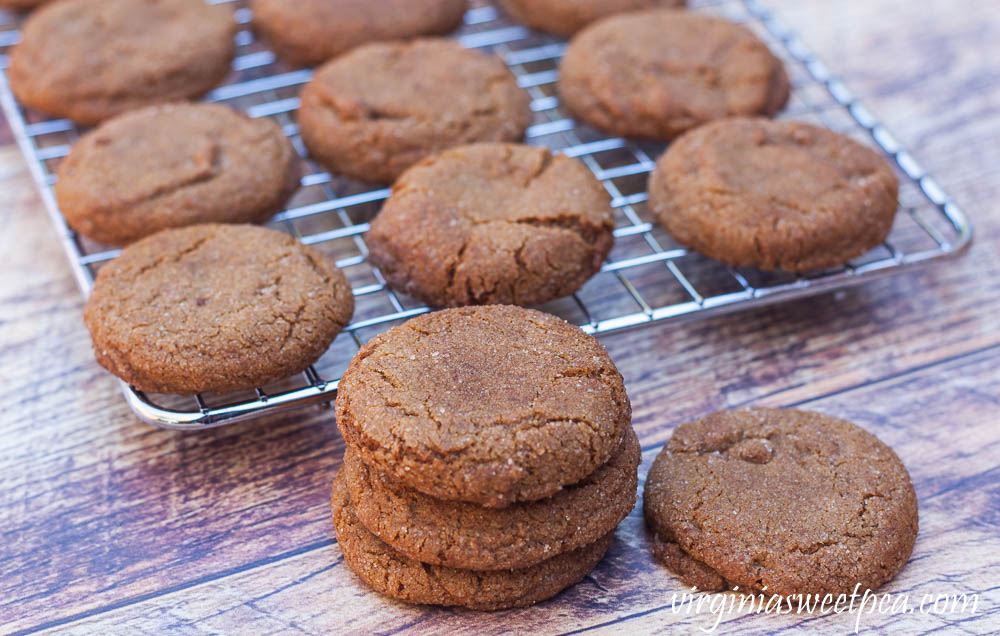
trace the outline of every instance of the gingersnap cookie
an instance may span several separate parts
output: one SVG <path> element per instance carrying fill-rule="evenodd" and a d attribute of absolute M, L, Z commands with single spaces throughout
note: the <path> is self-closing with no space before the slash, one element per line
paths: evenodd
<path fill-rule="evenodd" d="M 492 610 L 528 606 L 550 598 L 584 578 L 601 560 L 613 540 L 613 530 L 592 543 L 524 568 L 489 571 L 466 570 L 422 563 L 400 553 L 374 535 L 358 520 L 350 498 L 344 474 L 340 472 L 334 482 L 332 501 L 333 518 L 338 544 L 348 565 L 366 583 L 384 595 L 411 603 L 466 607 L 479 610 Z"/>
<path fill-rule="evenodd" d="M 708 121 L 740 115 L 773 115 L 785 105 L 789 95 L 789 81 L 780 60 L 746 28 L 715 17 L 679 10 L 663 9 L 616 14 L 587 27 L 571 40 L 560 66 L 559 92 L 564 103 L 576 117 L 600 129 L 627 136 L 667 140 Z"/>
<path fill-rule="evenodd" d="M 100 269 L 83 316 L 92 337 L 98 363 L 139 390 L 171 394 L 218 393 L 253 388 L 300 372 L 317 360 L 352 316 L 353 302 L 350 286 L 331 260 L 317 250 L 277 231 L 249 225 L 204 224 L 162 231 L 126 247 L 118 257 Z"/>
<path fill-rule="evenodd" d="M 98 242 L 121 246 L 163 229 L 205 222 L 251 223 L 265 221 L 280 210 L 299 184 L 300 173 L 294 149 L 277 124 L 267 118 L 252 119 L 224 105 L 180 103 L 157 105 L 116 116 L 82 137 L 58 167 L 58 180 L 53 188 L 60 208 L 70 228 Z"/>
<path fill-rule="evenodd" d="M 488 508 L 469 503 L 438 500 L 404 486 L 364 464 L 351 446 L 346 447 L 342 469 L 355 513 L 366 528 L 401 554 L 421 562 L 471 570 L 505 570 L 523 568 L 594 542 L 610 532 L 632 511 L 636 497 L 637 473 L 641 450 L 634 431 L 628 430 L 621 447 L 609 461 L 579 483 L 567 486 L 548 499 L 515 504 L 503 509 Z"/>
<path fill-rule="evenodd" d="M 851 593 L 855 587 L 875 589 L 893 577 L 909 559 L 918 529 L 917 500 L 908 472 L 890 447 L 856 425 L 833 417 L 803 410 L 755 408 L 716 413 L 678 427 L 650 470 L 644 490 L 644 513 L 653 536 L 653 554 L 686 583 L 708 592 L 735 588 L 785 595 Z"/>
<path fill-rule="evenodd" d="M 151 104 L 187 99 L 203 94 L 221 82 L 229 71 L 234 52 L 236 27 L 231 7 L 207 5 L 203 0 L 65 0 L 48 4 L 31 14 L 22 29 L 22 41 L 12 51 L 8 73 L 12 90 L 21 102 L 31 107 L 87 125 L 95 124 L 116 114 Z"/>
<path fill-rule="evenodd" d="M 493 305 L 445 310 L 421 315 L 372 338 L 355 356 L 339 384 L 335 415 L 342 435 L 367 465 L 405 486 L 440 499 L 464 501 L 497 508 L 548 497 L 590 475 L 614 455 L 630 427 L 631 410 L 621 375 L 598 340 L 553 315 L 512 306 Z"/>
<path fill-rule="evenodd" d="M 377 266 L 391 286 L 434 306 L 504 303 L 533 306 L 575 292 L 598 271 L 612 247 L 614 222 L 608 194 L 590 171 L 578 160 L 551 153 L 548 149 L 517 144 L 477 144 L 453 148 L 419 163 L 400 177 L 367 234 L 371 262 Z"/>
<path fill-rule="evenodd" d="M 686 0 L 500 0 L 499 4 L 512 18 L 533 28 L 568 36 L 594 21 L 616 13 L 659 8 L 677 8 L 686 6 Z"/>
<path fill-rule="evenodd" d="M 404 170 L 425 157 L 452 146 L 479 141 L 511 141 L 520 139 L 531 120 L 530 100 L 504 63 L 497 57 L 466 49 L 455 41 L 443 39 L 420 39 L 409 42 L 389 42 L 364 45 L 324 65 L 302 92 L 299 119 L 303 140 L 311 153 L 335 173 L 365 181 L 390 182 L 396 179 Z"/>
<path fill-rule="evenodd" d="M 291 63 L 303 65 L 316 65 L 367 42 L 412 38 L 416 36 L 445 34 L 458 27 L 467 7 L 467 0 L 252 0 L 251 4 L 255 29 L 272 45 L 280 56 Z"/>
<path fill-rule="evenodd" d="M 679 137 L 658 161 L 649 181 L 649 206 L 660 223 L 681 243 L 725 264 L 800 272 L 839 265 L 881 244 L 890 232 L 897 207 L 898 181 L 888 163 L 874 150 L 830 130 L 801 123 L 742 118 L 711 123 Z"/>

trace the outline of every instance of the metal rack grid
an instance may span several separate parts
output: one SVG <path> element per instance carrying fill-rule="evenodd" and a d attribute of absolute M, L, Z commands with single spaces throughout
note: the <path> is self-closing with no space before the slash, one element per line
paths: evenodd
<path fill-rule="evenodd" d="M 491 51 L 503 58 L 531 97 L 534 122 L 526 134 L 527 142 L 546 146 L 584 162 L 604 184 L 614 203 L 616 245 L 600 273 L 576 294 L 540 307 L 576 324 L 589 333 L 600 334 L 655 322 L 699 318 L 828 291 L 865 281 L 961 252 L 969 243 L 973 232 L 963 212 L 900 144 L 780 20 L 756 0 L 694 0 L 690 9 L 716 14 L 749 27 L 785 62 L 794 90 L 782 117 L 822 124 L 884 151 L 900 177 L 900 213 L 886 243 L 843 267 L 800 276 L 724 266 L 683 248 L 655 224 L 646 207 L 646 179 L 665 144 L 637 142 L 609 136 L 572 120 L 560 106 L 555 88 L 558 64 L 565 42 L 517 25 L 486 3 L 474 2 L 456 36 L 466 47 Z M 304 405 L 330 403 L 347 362 L 367 338 L 429 308 L 388 288 L 378 270 L 368 265 L 364 235 L 388 188 L 374 188 L 332 176 L 308 158 L 295 122 L 298 89 L 311 78 L 311 71 L 285 66 L 249 29 L 251 15 L 244 0 L 209 0 L 215 3 L 233 3 L 242 30 L 237 34 L 237 53 L 229 79 L 204 99 L 228 103 L 255 117 L 271 117 L 284 127 L 306 166 L 300 192 L 269 224 L 329 253 L 351 282 L 357 305 L 354 319 L 321 359 L 299 376 L 242 394 L 182 396 L 148 395 L 122 384 L 126 399 L 139 418 L 158 426 L 179 429 L 202 429 Z M 11 94 L 4 74 L 0 73 L 0 102 L 38 185 L 45 205 L 59 233 L 82 292 L 88 294 L 98 267 L 118 253 L 75 234 L 66 226 L 53 198 L 54 169 L 81 132 L 71 122 L 23 109 Z M 7 50 L 18 41 L 19 17 L 0 11 L 0 69 L 7 69 Z"/>

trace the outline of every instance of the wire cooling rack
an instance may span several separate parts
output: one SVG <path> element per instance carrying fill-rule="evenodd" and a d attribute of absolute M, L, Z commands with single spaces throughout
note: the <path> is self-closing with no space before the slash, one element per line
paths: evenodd
<path fill-rule="evenodd" d="M 692 10 L 716 14 L 749 27 L 784 61 L 793 85 L 791 100 L 781 117 L 822 124 L 883 151 L 900 177 L 900 213 L 886 243 L 842 267 L 801 276 L 725 266 L 685 250 L 655 224 L 646 206 L 646 179 L 665 144 L 637 143 L 607 135 L 573 121 L 560 106 L 556 93 L 557 67 L 566 42 L 515 24 L 491 6 L 474 1 L 455 37 L 466 46 L 501 55 L 531 97 L 534 122 L 525 135 L 528 143 L 544 145 L 584 162 L 602 182 L 613 199 L 616 245 L 601 271 L 575 295 L 540 307 L 576 324 L 589 333 L 599 334 L 656 322 L 698 318 L 827 291 L 879 277 L 957 253 L 970 243 L 972 230 L 963 212 L 924 170 L 779 19 L 756 0 L 694 0 Z M 240 108 L 252 116 L 275 118 L 296 148 L 305 167 L 301 190 L 269 226 L 287 232 L 333 257 L 352 285 L 357 307 L 352 324 L 338 337 L 321 359 L 299 376 L 245 393 L 185 397 L 145 394 L 122 384 L 127 401 L 139 417 L 157 426 L 180 429 L 207 428 L 307 404 L 331 402 L 346 364 L 365 340 L 395 324 L 430 309 L 388 288 L 380 272 L 367 263 L 364 237 L 369 222 L 390 192 L 332 176 L 308 157 L 295 122 L 299 88 L 311 78 L 311 71 L 284 65 L 250 30 L 251 14 L 244 1 L 213 0 L 233 4 L 242 29 L 237 36 L 237 54 L 229 80 L 204 98 Z M 22 108 L 10 93 L 5 74 L 0 74 L 0 101 L 61 238 L 82 292 L 88 294 L 98 268 L 118 253 L 72 233 L 61 217 L 51 190 L 55 167 L 81 132 L 71 123 Z M 20 17 L 0 11 L 0 69 L 7 69 L 8 49 L 17 42 Z"/>

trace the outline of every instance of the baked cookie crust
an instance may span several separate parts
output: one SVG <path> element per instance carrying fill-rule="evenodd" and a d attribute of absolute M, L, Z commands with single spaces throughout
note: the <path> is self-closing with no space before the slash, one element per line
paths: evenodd
<path fill-rule="evenodd" d="M 398 180 L 366 236 L 372 263 L 378 267 L 392 287 L 434 306 L 508 303 L 522 305 L 534 305 L 574 293 L 600 269 L 612 246 L 614 221 L 608 193 L 590 171 L 578 160 L 554 154 L 544 148 L 515 144 L 476 144 L 450 149 L 411 168 Z"/>
<path fill-rule="evenodd" d="M 550 314 L 511 306 L 494 305 L 453 309 L 421 315 L 372 338 L 353 359 L 340 382 L 336 402 L 336 419 L 343 437 L 367 465 L 406 486 L 436 498 L 497 507 L 549 497 L 588 476 L 615 455 L 630 427 L 631 409 L 621 376 L 601 344 L 578 328 Z"/>
<path fill-rule="evenodd" d="M 898 180 L 888 163 L 875 151 L 837 132 L 803 123 L 739 118 L 709 124 L 681 136 L 658 161 L 649 181 L 649 205 L 657 220 L 681 243 L 724 264 L 801 272 L 839 265 L 881 244 L 890 232 L 897 208 Z"/>
<path fill-rule="evenodd" d="M 220 393 L 249 389 L 296 374 L 315 362 L 350 319 L 354 306 L 350 286 L 331 260 L 316 249 L 302 244 L 285 233 L 249 225 L 206 224 L 162 231 L 126 247 L 121 255 L 100 269 L 84 312 L 84 321 L 91 334 L 98 363 L 141 391 L 186 395 L 204 392 Z"/>
<path fill-rule="evenodd" d="M 686 0 L 500 0 L 499 4 L 512 18 L 533 28 L 566 36 L 571 35 L 591 23 L 616 13 L 657 8 L 680 8 L 686 6 Z"/>
<path fill-rule="evenodd" d="M 252 0 L 251 5 L 254 18 L 254 27 L 275 49 L 284 60 L 296 65 L 314 65 L 322 63 L 355 47 L 369 42 L 406 39 L 422 35 L 442 35 L 454 30 L 461 22 L 467 7 L 467 0 Z"/>
<path fill-rule="evenodd" d="M 581 580 L 599 563 L 613 540 L 613 531 L 592 543 L 525 568 L 483 572 L 424 564 L 400 554 L 367 530 L 355 515 L 342 474 L 338 474 L 334 484 L 332 499 L 333 518 L 339 546 L 348 565 L 366 583 L 384 595 L 411 603 L 466 607 L 479 610 L 494 610 L 528 606 L 550 598 Z"/>
<path fill-rule="evenodd" d="M 252 119 L 223 105 L 179 103 L 149 107 L 119 115 L 84 135 L 59 164 L 54 191 L 61 211 L 72 229 L 102 244 L 123 245 L 163 229 L 207 222 L 261 223 L 280 210 L 299 185 L 300 173 L 296 152 L 277 124 L 266 118 Z"/>
<path fill-rule="evenodd" d="M 202 0 L 65 0 L 47 4 L 31 14 L 23 25 L 21 42 L 12 50 L 8 75 L 12 90 L 22 103 L 55 116 L 66 117 L 80 124 L 92 125 L 117 114 L 152 104 L 189 99 L 203 94 L 220 83 L 229 72 L 235 49 L 236 25 L 231 7 L 224 5 L 208 5 Z"/>
<path fill-rule="evenodd" d="M 708 592 L 736 588 L 782 595 L 852 593 L 856 584 L 874 590 L 897 574 L 911 555 L 918 529 L 917 500 L 908 472 L 893 451 L 876 437 L 845 420 L 809 411 L 755 408 L 716 413 L 678 427 L 649 470 L 643 497 L 645 518 L 652 533 L 654 555 L 687 584 Z"/>
<path fill-rule="evenodd" d="M 631 511 L 636 501 L 637 471 L 642 452 L 634 432 L 629 430 L 621 447 L 609 461 L 579 483 L 566 486 L 550 498 L 517 504 L 501 509 L 481 507 L 474 504 L 438 500 L 404 486 L 365 465 L 351 446 L 346 449 L 342 469 L 355 513 L 366 528 L 400 553 L 421 562 L 471 570 L 502 570 L 528 567 L 546 559 L 590 544 L 612 531 Z"/>
<path fill-rule="evenodd" d="M 709 121 L 735 116 L 774 115 L 787 103 L 790 87 L 782 62 L 754 35 L 744 27 L 713 17 L 682 10 L 663 9 L 617 14 L 590 25 L 572 39 L 561 62 L 558 89 L 563 102 L 576 117 L 597 128 L 624 136 L 668 140 Z"/>
<path fill-rule="evenodd" d="M 413 163 L 452 146 L 476 142 L 520 140 L 531 120 L 530 99 L 500 58 L 467 49 L 452 40 L 427 38 L 406 42 L 376 43 L 362 46 L 324 65 L 302 91 L 299 121 L 304 141 L 311 154 L 337 174 L 368 182 L 392 182 Z"/>

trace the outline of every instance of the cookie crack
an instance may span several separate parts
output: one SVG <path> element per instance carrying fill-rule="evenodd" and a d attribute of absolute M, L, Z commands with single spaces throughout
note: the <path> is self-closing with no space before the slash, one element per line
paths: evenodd
<path fill-rule="evenodd" d="M 478 439 L 486 438 L 503 439 L 531 430 L 559 424 L 584 424 L 592 434 L 588 437 L 591 453 L 597 453 L 595 444 L 602 436 L 600 424 L 591 418 L 579 416 L 573 418 L 550 416 L 539 411 L 537 404 L 544 390 L 566 377 L 586 377 L 598 379 L 609 392 L 618 412 L 627 420 L 627 397 L 616 390 L 617 371 L 605 365 L 591 368 L 581 364 L 557 370 L 546 381 L 539 383 L 535 396 L 527 406 L 525 413 L 517 417 L 502 416 L 491 419 L 478 419 L 469 422 L 476 431 L 465 444 L 451 447 L 446 451 L 425 446 L 426 457 L 414 456 L 409 459 L 415 463 L 427 465 L 447 456 L 476 449 L 485 450 L 481 458 L 470 458 L 470 462 L 480 465 L 488 465 L 502 462 L 509 465 L 511 457 L 499 455 L 487 446 L 478 443 Z M 422 395 L 419 399 L 423 413 L 416 413 L 406 405 L 390 398 L 385 391 L 376 391 L 385 407 L 409 416 L 424 417 L 435 425 L 439 431 L 446 425 L 433 410 L 430 395 Z M 414 360 L 378 346 L 380 342 L 359 354 L 366 361 L 374 355 L 402 360 Z M 379 365 L 378 361 L 372 361 L 369 369 L 395 390 L 404 388 L 400 382 Z M 425 330 L 409 320 L 405 325 L 419 337 L 452 332 L 447 322 L 440 332 Z M 352 426 L 364 440 L 364 446 L 373 449 L 381 448 L 382 444 L 370 436 L 360 426 Z M 393 427 L 389 427 L 395 453 L 406 446 L 402 437 Z M 496 324 L 484 316 L 476 316 L 493 329 L 503 331 Z M 557 352 L 551 352 L 556 357 L 569 363 L 565 356 Z M 523 470 L 531 474 L 531 467 L 517 464 Z M 529 349 L 523 349 L 539 356 L 545 353 Z"/>
<path fill-rule="evenodd" d="M 816 541 L 807 545 L 796 545 L 788 547 L 788 551 L 808 555 L 814 554 L 824 547 L 832 546 L 841 544 L 842 540 L 832 538 Z"/>
<path fill-rule="evenodd" d="M 213 141 L 210 145 L 208 167 L 205 171 L 180 181 L 161 185 L 145 193 L 127 200 L 122 201 L 123 205 L 131 207 L 141 204 L 149 204 L 195 186 L 208 183 L 218 178 L 221 172 L 221 159 L 222 151 L 218 144 Z"/>
<path fill-rule="evenodd" d="M 278 320 L 284 320 L 287 324 L 287 328 L 278 347 L 278 351 L 282 351 L 288 344 L 294 340 L 293 336 L 296 326 L 297 327 L 306 308 L 304 304 L 300 304 L 296 310 L 294 318 L 290 321 L 286 318 L 282 316 L 278 316 Z"/>
<path fill-rule="evenodd" d="M 464 255 L 472 237 L 466 235 L 459 249 L 453 258 L 449 262 L 446 267 L 446 289 L 451 290 L 454 286 L 455 279 L 458 267 L 464 262 Z"/>
<path fill-rule="evenodd" d="M 746 431 L 742 430 L 737 432 L 738 436 L 732 436 L 717 443 L 709 445 L 701 445 L 694 447 L 679 447 L 671 445 L 669 452 L 673 454 L 703 455 L 710 454 L 718 454 L 721 456 L 729 457 L 724 455 L 729 450 L 747 440 L 752 440 L 773 441 L 775 436 L 774 433 L 760 434 L 752 434 Z"/>
<path fill-rule="evenodd" d="M 543 177 L 546 172 L 552 167 L 554 160 L 554 155 L 546 151 L 541 154 L 541 160 L 536 168 L 525 176 L 521 187 L 525 189 L 530 189 L 535 181 Z M 508 148 L 508 161 L 510 156 Z"/>
<path fill-rule="evenodd" d="M 436 119 L 438 113 L 425 112 L 406 104 L 399 106 L 384 104 L 377 104 L 361 99 L 342 100 L 330 93 L 330 89 L 324 85 L 319 85 L 318 97 L 332 115 L 343 122 L 380 123 L 397 123 L 412 122 L 422 125 L 430 123 Z M 486 78 L 486 91 L 490 96 L 487 101 L 475 103 L 466 113 L 467 117 L 453 119 L 451 124 L 459 127 L 451 132 L 460 138 L 472 124 L 471 119 L 482 119 L 498 113 L 501 108 L 502 101 L 496 94 L 496 87 L 510 81 L 510 77 L 497 74 Z"/>
<path fill-rule="evenodd" d="M 608 231 L 607 227 L 598 225 L 588 221 L 582 216 L 578 214 L 562 214 L 549 217 L 522 217 L 517 219 L 512 223 L 536 227 L 557 228 L 567 230 L 576 234 L 588 245 L 593 245 L 597 243 L 600 235 Z"/>
<path fill-rule="evenodd" d="M 176 263 L 181 261 L 182 259 L 196 251 L 212 238 L 214 238 L 214 235 L 199 237 L 192 244 L 176 253 L 163 255 L 156 258 L 152 263 L 142 266 L 132 275 L 137 279 L 142 276 L 147 272 L 157 268 L 164 264 L 169 262 Z"/>
<path fill-rule="evenodd" d="M 317 254 L 311 246 L 306 246 L 306 249 L 300 251 L 290 248 L 285 257 L 293 257 L 299 254 L 305 256 L 308 265 L 319 278 L 325 283 L 332 283 L 332 278 L 330 272 L 330 266 L 337 267 L 330 261 L 325 261 L 317 260 Z"/>

